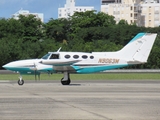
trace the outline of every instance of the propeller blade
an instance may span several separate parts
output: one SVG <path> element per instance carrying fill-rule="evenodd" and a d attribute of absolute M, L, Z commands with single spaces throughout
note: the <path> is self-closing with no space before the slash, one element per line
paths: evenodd
<path fill-rule="evenodd" d="M 35 80 L 37 81 L 36 69 L 35 72 Z"/>
<path fill-rule="evenodd" d="M 34 71 L 35 75 L 35 79 L 37 82 L 37 68 L 35 63 L 34 62 L 35 73 Z"/>

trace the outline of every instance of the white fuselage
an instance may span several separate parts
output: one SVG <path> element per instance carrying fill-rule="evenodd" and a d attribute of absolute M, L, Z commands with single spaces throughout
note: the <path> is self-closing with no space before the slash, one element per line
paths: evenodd
<path fill-rule="evenodd" d="M 50 52 L 41 58 L 42 59 L 23 60 L 12 62 L 9 63 L 3 66 L 5 68 L 9 70 L 21 72 L 19 73 L 26 73 L 31 72 L 29 73 L 52 72 L 57 72 L 78 73 L 90 73 L 113 69 L 123 67 L 130 65 L 137 64 L 146 63 L 153 45 L 156 38 L 157 34 L 145 33 L 139 33 L 125 46 L 120 50 L 115 52 L 94 52 L 90 53 L 80 52 L 60 52 L 60 48 L 57 52 Z"/>
<path fill-rule="evenodd" d="M 71 73 L 90 73 L 102 71 L 110 69 L 112 69 L 126 66 L 128 65 L 127 61 L 126 61 L 122 59 L 117 55 L 118 56 L 114 57 L 115 52 L 105 53 L 92 53 L 74 52 L 49 52 L 48 55 L 48 57 L 39 59 L 34 59 L 22 60 L 11 62 L 3 66 L 4 67 L 9 70 L 10 70 L 22 73 L 34 73 L 35 70 L 39 72 L 52 72 L 50 73 L 57 72 L 63 72 L 67 71 Z M 57 57 L 56 58 L 52 58 L 53 55 L 57 55 Z"/>

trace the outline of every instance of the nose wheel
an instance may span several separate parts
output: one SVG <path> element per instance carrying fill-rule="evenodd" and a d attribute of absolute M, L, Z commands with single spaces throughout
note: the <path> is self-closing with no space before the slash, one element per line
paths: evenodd
<path fill-rule="evenodd" d="M 18 85 L 23 85 L 24 83 L 24 81 L 21 76 L 20 78 L 19 76 Z"/>

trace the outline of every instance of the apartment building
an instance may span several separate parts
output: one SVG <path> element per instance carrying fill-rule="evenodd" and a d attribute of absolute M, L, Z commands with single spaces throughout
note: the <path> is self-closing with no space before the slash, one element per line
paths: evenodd
<path fill-rule="evenodd" d="M 27 10 L 24 10 L 22 9 L 20 10 L 14 14 L 13 13 L 12 18 L 19 20 L 17 19 L 19 19 L 19 15 L 25 15 L 23 16 L 33 15 L 36 17 L 34 18 L 40 19 L 43 23 L 44 21 L 44 17 L 43 13 L 31 13 Z"/>
<path fill-rule="evenodd" d="M 67 17 L 71 16 L 76 12 L 82 12 L 94 10 L 94 7 L 90 6 L 92 7 L 88 6 L 75 6 L 75 0 L 66 0 L 66 3 L 64 7 L 58 8 L 58 18 L 69 18 Z"/>
<path fill-rule="evenodd" d="M 152 27 L 156 27 L 160 25 L 160 5 L 159 1 L 149 0 L 144 1 L 142 0 L 101 0 L 101 11 L 110 15 L 114 16 L 117 23 L 121 20 L 123 19 L 127 21 L 129 25 L 130 24 L 137 24 L 139 26 Z"/>
<path fill-rule="evenodd" d="M 139 20 L 139 24 L 142 26 L 149 27 L 156 27 L 160 26 L 160 5 L 159 1 L 146 1 L 142 3 L 141 6 L 141 16 Z"/>

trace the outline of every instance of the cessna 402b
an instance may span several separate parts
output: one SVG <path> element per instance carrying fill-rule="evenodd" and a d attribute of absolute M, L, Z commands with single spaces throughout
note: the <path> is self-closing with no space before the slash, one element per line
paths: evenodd
<path fill-rule="evenodd" d="M 156 38 L 157 34 L 153 33 L 138 33 L 129 43 L 120 50 L 119 51 L 111 52 L 94 52 L 90 53 L 80 52 L 60 52 L 60 48 L 57 52 L 49 52 L 44 56 L 40 59 L 34 59 L 22 60 L 11 62 L 3 66 L 5 69 L 21 73 L 18 82 L 19 86 L 24 84 L 24 80 L 23 80 L 21 75 L 29 73 L 30 74 L 40 75 L 41 72 L 52 73 L 62 72 L 64 75 L 62 79 L 61 78 L 61 83 L 64 85 L 69 85 L 71 81 L 70 78 L 70 74 L 73 73 L 81 74 L 86 73 L 91 73 L 103 71 L 113 69 L 119 68 L 131 65 L 140 64 L 146 63 L 153 45 Z"/>

